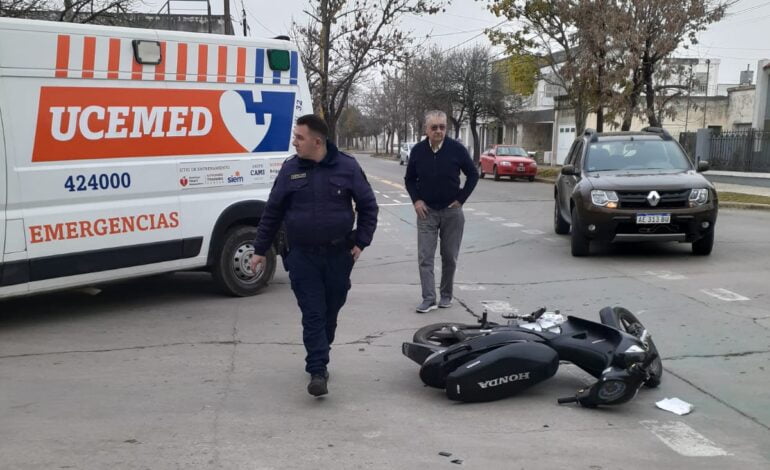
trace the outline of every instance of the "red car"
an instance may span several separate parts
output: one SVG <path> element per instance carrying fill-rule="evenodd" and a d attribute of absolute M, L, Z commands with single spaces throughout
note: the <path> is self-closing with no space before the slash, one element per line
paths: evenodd
<path fill-rule="evenodd" d="M 482 179 L 487 174 L 492 174 L 495 180 L 499 180 L 501 176 L 509 176 L 513 179 L 519 177 L 523 178 L 526 177 L 530 181 L 534 181 L 537 171 L 537 165 L 535 161 L 529 157 L 526 151 L 521 147 L 509 145 L 495 145 L 480 155 L 479 172 Z"/>

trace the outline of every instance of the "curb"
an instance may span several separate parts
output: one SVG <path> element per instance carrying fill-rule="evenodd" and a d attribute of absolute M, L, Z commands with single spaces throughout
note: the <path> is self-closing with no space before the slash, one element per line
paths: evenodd
<path fill-rule="evenodd" d="M 727 208 L 731 209 L 750 210 L 770 211 L 770 204 L 748 203 L 744 203 L 728 201 L 719 201 L 719 209 Z"/>

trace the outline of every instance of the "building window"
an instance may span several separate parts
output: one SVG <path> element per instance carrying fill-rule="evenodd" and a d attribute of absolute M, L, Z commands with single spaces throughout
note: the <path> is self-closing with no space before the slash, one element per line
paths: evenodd
<path fill-rule="evenodd" d="M 544 79 L 545 84 L 544 91 L 545 97 L 552 98 L 563 94 L 563 89 L 558 83 L 558 78 L 555 74 L 551 73 L 545 76 Z"/>
<path fill-rule="evenodd" d="M 707 72 L 697 72 L 693 74 L 693 83 L 692 92 L 698 94 L 705 94 L 707 90 Z"/>

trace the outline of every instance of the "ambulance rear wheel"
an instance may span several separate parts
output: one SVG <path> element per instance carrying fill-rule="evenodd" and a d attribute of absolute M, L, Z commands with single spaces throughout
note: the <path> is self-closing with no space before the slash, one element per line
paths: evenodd
<path fill-rule="evenodd" d="M 249 267 L 249 262 L 254 253 L 254 241 L 257 231 L 256 227 L 240 225 L 230 228 L 225 235 L 217 260 L 212 272 L 215 281 L 224 292 L 230 295 L 242 297 L 255 295 L 266 286 L 273 277 L 276 267 L 276 255 L 272 247 L 266 254 L 266 262 L 257 268 L 256 272 Z"/>

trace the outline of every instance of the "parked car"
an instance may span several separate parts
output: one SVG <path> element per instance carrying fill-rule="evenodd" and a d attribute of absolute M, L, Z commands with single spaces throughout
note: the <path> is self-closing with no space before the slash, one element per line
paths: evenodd
<path fill-rule="evenodd" d="M 713 248 L 718 207 L 717 193 L 714 187 L 700 172 L 708 170 L 708 162 L 702 161 L 695 165 L 690 161 L 681 147 L 665 130 L 658 128 L 647 128 L 640 132 L 598 133 L 588 128 L 573 144 L 554 186 L 554 229 L 557 234 L 571 233 L 571 251 L 573 256 L 588 256 L 591 241 L 620 242 L 659 241 L 691 242 L 693 254 L 709 255 Z"/>
<path fill-rule="evenodd" d="M 400 165 L 407 164 L 409 160 L 409 156 L 412 149 L 416 142 L 406 142 L 401 144 L 399 148 L 400 160 Z"/>
<path fill-rule="evenodd" d="M 522 148 L 518 146 L 508 145 L 494 145 L 483 153 L 480 157 L 479 168 L 480 177 L 484 178 L 486 174 L 492 174 L 495 180 L 499 180 L 503 176 L 508 176 L 512 179 L 519 177 L 526 178 L 530 181 L 534 181 L 537 171 L 537 165 L 534 159 Z"/>

